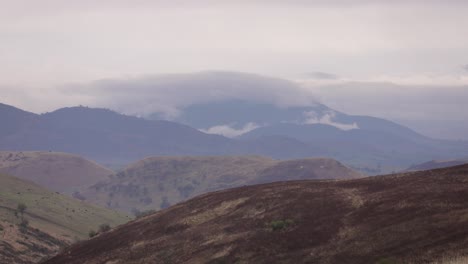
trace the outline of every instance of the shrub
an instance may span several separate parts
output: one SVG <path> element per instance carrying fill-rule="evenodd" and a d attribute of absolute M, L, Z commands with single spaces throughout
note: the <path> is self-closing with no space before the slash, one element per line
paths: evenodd
<path fill-rule="evenodd" d="M 98 233 L 96 231 L 92 230 L 90 230 L 88 234 L 89 237 L 91 238 L 95 237 Z"/>
<path fill-rule="evenodd" d="M 99 232 L 101 233 L 109 231 L 111 228 L 109 224 L 101 224 L 99 227 Z"/>
<path fill-rule="evenodd" d="M 134 213 L 136 218 L 138 219 L 152 214 L 156 212 L 155 210 L 148 210 L 144 211 L 141 211 L 143 212 L 139 211 Z"/>
<path fill-rule="evenodd" d="M 29 221 L 26 219 L 22 219 L 20 223 L 18 224 L 19 228 L 19 230 L 23 233 L 25 233 L 29 224 Z"/>
<path fill-rule="evenodd" d="M 290 226 L 294 223 L 292 220 L 288 219 L 284 220 L 275 220 L 269 223 L 269 227 L 274 231 L 276 231 L 284 229 Z"/>
<path fill-rule="evenodd" d="M 26 211 L 27 207 L 24 203 L 20 203 L 17 205 L 17 209 L 14 214 L 15 214 L 15 217 L 18 217 L 18 214 L 21 215 L 21 220 L 23 223 L 24 219 L 24 212 Z"/>

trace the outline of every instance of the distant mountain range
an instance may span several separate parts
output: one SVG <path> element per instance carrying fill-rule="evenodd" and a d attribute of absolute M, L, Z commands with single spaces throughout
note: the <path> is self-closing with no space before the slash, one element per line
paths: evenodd
<path fill-rule="evenodd" d="M 468 217 L 468 164 L 450 168 L 347 180 L 302 181 L 282 182 L 235 188 L 203 195 L 118 227 L 83 243 L 76 244 L 49 260 L 44 264 L 119 263 L 298 263 L 346 263 L 353 264 L 376 263 L 467 263 L 468 250 L 466 246 Z"/>
<path fill-rule="evenodd" d="M 265 112 L 271 111 L 269 115 L 255 111 L 255 104 L 238 102 L 240 109 L 247 104 L 253 108 L 245 113 L 237 113 L 234 108 L 224 113 L 232 112 L 233 120 L 223 115 L 224 104 L 208 105 L 197 116 L 196 111 L 187 112 L 195 126 L 197 118 L 205 117 L 204 125 L 214 124 L 225 118 L 226 122 L 234 121 L 252 111 L 252 117 L 272 116 L 278 118 L 248 131 L 234 138 L 205 133 L 200 130 L 209 132 L 212 127 L 196 128 L 170 121 L 149 120 L 132 116 L 123 115 L 107 109 L 80 107 L 63 108 L 50 113 L 34 114 L 6 105 L 0 105 L 0 122 L 2 126 L 0 133 L 0 150 L 23 151 L 27 150 L 65 152 L 77 154 L 106 165 L 122 167 L 126 164 L 150 156 L 205 155 L 261 155 L 279 159 L 286 159 L 323 156 L 334 158 L 365 173 L 374 174 L 404 169 L 414 164 L 433 159 L 451 159 L 468 155 L 468 143 L 427 138 L 407 128 L 386 120 L 371 117 L 349 116 L 332 110 L 322 105 L 311 108 L 293 108 L 282 110 L 265 105 L 261 106 Z M 209 122 L 209 112 L 218 117 Z M 237 104 L 227 102 L 225 107 L 232 108 Z M 294 116 L 298 116 L 295 121 L 291 121 Z M 286 118 L 290 121 L 278 122 Z"/>

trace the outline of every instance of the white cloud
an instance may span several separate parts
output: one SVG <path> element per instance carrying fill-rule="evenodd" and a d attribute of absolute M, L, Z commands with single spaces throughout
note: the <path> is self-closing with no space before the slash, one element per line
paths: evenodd
<path fill-rule="evenodd" d="M 359 129 L 359 127 L 357 123 L 347 124 L 333 121 L 336 115 L 337 114 L 333 111 L 327 111 L 320 116 L 315 112 L 312 111 L 308 112 L 304 112 L 304 115 L 305 119 L 302 124 L 323 124 L 333 126 L 337 128 L 342 130 L 346 130 Z"/>
<path fill-rule="evenodd" d="M 260 126 L 254 123 L 250 122 L 246 124 L 242 127 L 243 128 L 237 129 L 233 128 L 232 125 L 220 125 L 211 127 L 207 129 L 200 129 L 202 132 L 210 134 L 215 134 L 222 135 L 226 137 L 233 138 L 241 135 L 260 127 Z"/>

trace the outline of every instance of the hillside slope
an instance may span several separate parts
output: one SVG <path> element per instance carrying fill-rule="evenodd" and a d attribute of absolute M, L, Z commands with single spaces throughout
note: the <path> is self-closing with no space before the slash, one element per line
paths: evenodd
<path fill-rule="evenodd" d="M 444 160 L 434 160 L 423 163 L 416 165 L 414 165 L 407 169 L 407 171 L 413 171 L 426 170 L 442 168 L 455 166 L 459 165 L 466 164 L 468 163 L 468 158 L 464 159 Z"/>
<path fill-rule="evenodd" d="M 68 250 L 46 262 L 47 264 L 66 263 L 90 264 L 95 263 L 350 263 L 427 263 L 468 255 L 468 229 L 468 165 L 452 168 L 349 180 L 305 181 L 282 182 L 238 188 L 206 194 L 119 227 L 112 231 L 85 242 L 73 246 Z"/>
<path fill-rule="evenodd" d="M 107 176 L 114 172 L 106 168 L 93 162 L 78 156 L 66 153 L 31 151 L 16 152 L 8 151 L 0 151 L 0 172 L 34 182 L 51 190 L 66 193 L 72 193 L 72 191 L 81 187 L 91 185 L 107 178 Z"/>
<path fill-rule="evenodd" d="M 0 263 L 37 263 L 41 258 L 55 254 L 62 247 L 78 240 L 86 238 L 90 229 L 97 229 L 99 225 L 107 223 L 114 227 L 131 219 L 124 214 L 91 205 L 45 189 L 33 183 L 0 173 L 0 238 Z M 23 204 L 27 207 L 23 215 L 18 210 L 18 204 Z M 23 219 L 27 221 L 27 224 L 21 225 Z"/>
<path fill-rule="evenodd" d="M 111 176 L 109 180 L 103 181 L 83 190 L 80 194 L 89 202 L 116 209 L 128 211 L 139 211 L 151 209 L 158 210 L 203 193 L 246 185 L 277 181 L 305 179 L 340 179 L 362 177 L 362 175 L 331 159 L 321 158 L 281 161 L 259 156 L 214 156 L 212 157 L 157 157 L 147 158 L 131 165 L 124 170 Z"/>

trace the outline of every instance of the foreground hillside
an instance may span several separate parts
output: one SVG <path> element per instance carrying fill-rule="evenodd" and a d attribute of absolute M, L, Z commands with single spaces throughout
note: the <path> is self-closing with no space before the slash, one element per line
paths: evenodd
<path fill-rule="evenodd" d="M 428 263 L 439 260 L 447 260 L 453 257 L 461 258 L 468 253 L 468 165 L 452 168 L 351 180 L 305 181 L 283 182 L 237 188 L 203 195 L 149 216 L 124 225 L 90 240 L 73 246 L 68 250 L 48 261 L 47 264 L 65 263 L 281 263 Z"/>
<path fill-rule="evenodd" d="M 0 151 L 0 172 L 34 182 L 51 190 L 66 193 L 70 193 L 74 190 L 80 187 L 90 185 L 107 178 L 113 171 L 86 159 L 72 154 L 53 152 L 29 151 L 16 152 L 10 151 Z"/>
<path fill-rule="evenodd" d="M 147 158 L 131 165 L 124 170 L 112 176 L 107 180 L 98 183 L 82 191 L 79 196 L 84 197 L 89 202 L 112 208 L 131 212 L 153 209 L 162 209 L 197 195 L 217 190 L 268 182 L 305 179 L 345 179 L 362 177 L 363 176 L 332 159 L 318 158 L 279 161 L 264 157 L 256 156 L 246 156 L 242 157 L 230 156 L 219 156 L 217 157 L 157 157 Z"/>
<path fill-rule="evenodd" d="M 57 253 L 60 248 L 73 242 L 86 238 L 91 229 L 96 230 L 102 224 L 107 224 L 114 226 L 125 222 L 130 219 L 123 214 L 110 210 L 94 206 L 45 189 L 31 182 L 26 181 L 0 173 L 0 263 L 37 263 L 40 259 Z M 24 207 L 24 211 L 18 207 L 21 203 Z"/>

